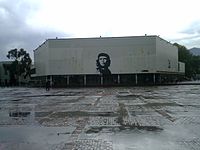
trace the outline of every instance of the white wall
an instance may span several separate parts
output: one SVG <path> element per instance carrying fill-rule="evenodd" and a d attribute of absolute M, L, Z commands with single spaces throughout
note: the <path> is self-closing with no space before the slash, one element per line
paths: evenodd
<path fill-rule="evenodd" d="M 157 71 L 162 72 L 178 72 L 178 50 L 176 46 L 174 46 L 170 43 L 158 37 L 157 36 L 156 45 L 156 61 Z"/>
<path fill-rule="evenodd" d="M 50 74 L 98 74 L 96 64 L 97 57 L 99 53 L 106 53 L 110 56 L 111 64 L 109 68 L 112 74 L 129 73 L 133 73 L 140 72 L 143 70 L 149 70 L 149 72 L 154 72 L 155 60 L 155 37 L 150 38 L 144 37 L 125 37 L 121 38 L 95 38 L 85 39 L 53 40 L 49 40 L 49 54 L 50 62 L 49 60 L 50 66 Z"/>
<path fill-rule="evenodd" d="M 36 76 L 49 75 L 54 75 L 77 74 L 99 74 L 96 69 L 96 60 L 99 53 L 106 53 L 110 56 L 111 64 L 109 68 L 112 74 L 141 73 L 145 70 L 149 73 L 153 73 L 158 70 L 165 71 L 178 71 L 178 52 L 176 48 L 170 44 L 167 43 L 156 36 L 136 36 L 134 37 L 96 38 L 72 39 L 53 39 L 47 40 L 44 44 L 34 51 L 36 72 Z M 168 68 L 169 59 L 172 67 Z"/>
<path fill-rule="evenodd" d="M 49 61 L 49 55 L 48 46 L 48 42 L 46 42 L 44 43 L 35 50 L 34 51 L 34 65 L 36 69 L 36 73 L 38 77 L 39 76 L 48 75 L 49 73 L 49 66 L 50 68 Z"/>

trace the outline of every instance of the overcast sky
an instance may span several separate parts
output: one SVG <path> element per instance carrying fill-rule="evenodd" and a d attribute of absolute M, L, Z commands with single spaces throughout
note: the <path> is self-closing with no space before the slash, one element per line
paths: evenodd
<path fill-rule="evenodd" d="M 0 60 L 6 60 L 6 55 L 9 50 L 15 48 L 23 48 L 29 52 L 33 59 L 33 50 L 35 49 L 47 39 L 51 38 L 92 37 L 124 36 L 153 35 L 158 35 L 172 43 L 177 42 L 180 44 L 184 45 L 188 48 L 196 47 L 200 47 L 200 17 L 199 12 L 200 0 L 0 0 Z"/>

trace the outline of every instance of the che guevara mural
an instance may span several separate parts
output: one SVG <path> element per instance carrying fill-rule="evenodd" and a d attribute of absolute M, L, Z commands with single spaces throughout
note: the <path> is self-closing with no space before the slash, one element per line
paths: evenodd
<path fill-rule="evenodd" d="M 111 62 L 110 56 L 108 54 L 104 53 L 100 53 L 99 52 L 98 57 L 96 61 L 96 67 L 98 68 L 96 68 L 99 73 L 103 75 L 111 75 L 111 71 L 109 69 Z"/>

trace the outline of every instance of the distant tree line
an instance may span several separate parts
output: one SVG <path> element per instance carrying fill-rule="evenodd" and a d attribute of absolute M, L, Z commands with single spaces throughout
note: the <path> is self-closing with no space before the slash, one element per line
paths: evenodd
<path fill-rule="evenodd" d="M 186 47 L 177 43 L 174 43 L 175 47 L 176 45 L 178 49 L 178 54 L 179 60 L 180 62 L 184 62 L 185 64 L 185 76 L 188 78 L 195 78 L 197 74 L 200 74 L 200 56 L 196 56 L 191 53 Z"/>

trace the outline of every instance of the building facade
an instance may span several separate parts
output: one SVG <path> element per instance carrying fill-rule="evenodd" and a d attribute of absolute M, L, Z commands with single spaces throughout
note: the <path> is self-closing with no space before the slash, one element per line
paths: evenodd
<path fill-rule="evenodd" d="M 45 81 L 50 79 L 54 86 L 61 86 L 65 87 L 70 86 L 114 85 L 132 85 L 155 84 L 160 84 L 163 82 L 175 79 L 176 75 L 184 74 L 184 63 L 178 62 L 178 49 L 170 43 L 157 36 L 134 36 L 130 37 L 117 37 L 83 38 L 61 39 L 48 39 L 34 51 L 34 59 L 36 71 L 34 78 L 37 82 L 44 85 Z"/>

